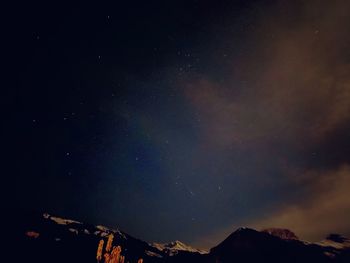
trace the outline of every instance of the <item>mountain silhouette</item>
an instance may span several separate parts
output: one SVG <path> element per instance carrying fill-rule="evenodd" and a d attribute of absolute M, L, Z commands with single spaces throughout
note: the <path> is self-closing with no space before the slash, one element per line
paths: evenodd
<path fill-rule="evenodd" d="M 331 234 L 324 240 L 317 243 L 310 243 L 299 240 L 293 232 L 287 229 L 280 229 L 276 228 L 259 231 L 248 228 L 240 228 L 236 230 L 220 243 L 208 251 L 200 250 L 189 246 L 178 240 L 164 244 L 156 243 L 149 243 L 133 237 L 118 229 L 114 229 L 99 225 L 97 226 L 46 214 L 35 214 L 31 213 L 24 216 L 17 217 L 12 221 L 16 224 L 10 228 L 10 239 L 14 242 L 13 250 L 21 253 L 9 253 L 13 262 L 40 262 L 60 263 L 77 262 L 92 263 L 96 262 L 96 250 L 101 239 L 107 242 L 108 237 L 113 234 L 113 246 L 121 246 L 121 253 L 125 258 L 125 263 L 137 262 L 142 258 L 144 263 L 160 263 L 167 262 L 174 263 L 199 262 L 203 263 L 256 262 L 268 262 L 272 263 L 283 262 L 289 263 L 304 262 L 350 262 L 350 240 L 338 234 Z"/>

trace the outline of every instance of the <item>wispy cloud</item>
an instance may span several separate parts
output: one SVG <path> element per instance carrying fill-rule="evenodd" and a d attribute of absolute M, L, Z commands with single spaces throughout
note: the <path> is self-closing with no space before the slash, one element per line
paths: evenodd
<path fill-rule="evenodd" d="M 350 3 L 345 1 L 309 1 L 299 6 L 295 19 L 283 19 L 283 13 L 287 8 L 276 7 L 276 13 L 268 17 L 264 15 L 253 39 L 256 43 L 256 50 L 246 57 L 239 68 L 233 61 L 232 75 L 219 82 L 205 75 L 190 79 L 185 90 L 186 97 L 193 110 L 199 113 L 203 121 L 201 133 L 203 143 L 209 145 L 208 149 L 227 148 L 249 152 L 256 158 L 267 160 L 274 166 L 290 185 L 289 193 L 296 187 L 299 195 L 295 194 L 293 198 L 286 198 L 281 194 L 275 196 L 282 201 L 266 215 L 258 215 L 254 218 L 243 218 L 223 228 L 222 232 L 204 237 L 193 243 L 206 247 L 214 245 L 240 225 L 249 225 L 256 228 L 271 227 L 288 227 L 304 239 L 316 240 L 328 233 L 336 231 L 349 233 L 350 225 L 350 202 L 348 191 L 350 184 L 349 158 L 341 158 L 342 166 L 339 161 L 326 169 L 321 162 L 314 162 L 311 169 L 309 159 L 299 160 L 304 156 L 311 156 L 315 148 L 327 151 L 325 144 L 350 122 L 350 60 L 348 27 L 350 20 L 346 10 L 350 10 Z M 327 163 L 333 160 L 322 159 Z M 344 147 L 339 143 L 338 148 Z M 269 174 L 264 177 L 268 180 Z"/>

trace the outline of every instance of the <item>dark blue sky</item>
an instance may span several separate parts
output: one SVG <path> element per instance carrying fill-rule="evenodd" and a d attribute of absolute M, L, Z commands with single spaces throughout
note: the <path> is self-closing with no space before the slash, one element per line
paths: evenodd
<path fill-rule="evenodd" d="M 130 234 L 145 240 L 162 242 L 178 239 L 200 247 L 211 247 L 240 225 L 247 225 L 257 228 L 273 226 L 290 228 L 303 238 L 316 240 L 331 232 L 349 233 L 350 203 L 345 191 L 350 185 L 350 130 L 349 25 L 349 3 L 340 1 L 235 1 L 154 1 L 126 3 L 115 1 L 74 4 L 30 3 L 16 8 L 17 16 L 9 18 L 10 36 L 15 51 L 9 66 L 15 72 L 12 81 L 16 86 L 5 101 L 11 110 L 11 140 L 16 161 L 10 176 L 16 180 L 13 204 L 21 209 L 43 211 L 88 222 L 118 227 Z"/>

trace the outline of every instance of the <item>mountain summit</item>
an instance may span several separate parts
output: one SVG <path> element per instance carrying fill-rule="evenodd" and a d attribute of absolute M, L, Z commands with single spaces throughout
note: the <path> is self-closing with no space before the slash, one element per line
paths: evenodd
<path fill-rule="evenodd" d="M 198 250 L 200 249 L 193 248 L 185 244 L 180 241 L 177 240 L 169 243 L 159 244 L 161 243 L 152 243 L 151 245 L 154 247 L 170 256 L 171 256 L 175 255 L 179 253 L 179 251 L 183 251 L 187 252 L 203 254 L 207 254 L 209 252 L 202 250 Z"/>
<path fill-rule="evenodd" d="M 265 229 L 261 231 L 269 234 L 280 238 L 286 240 L 299 240 L 299 238 L 291 231 L 287 229 L 277 228 L 267 228 L 269 229 Z"/>

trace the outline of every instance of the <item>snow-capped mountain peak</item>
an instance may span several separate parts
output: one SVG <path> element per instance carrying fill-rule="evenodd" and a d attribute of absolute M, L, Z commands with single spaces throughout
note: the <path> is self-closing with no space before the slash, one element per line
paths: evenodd
<path fill-rule="evenodd" d="M 176 240 L 168 243 L 153 243 L 150 245 L 165 253 L 169 255 L 170 256 L 178 254 L 179 251 L 196 253 L 203 254 L 207 254 L 208 252 L 206 251 L 197 249 L 187 245 L 180 241 Z"/>
<path fill-rule="evenodd" d="M 57 223 L 58 224 L 62 225 L 66 225 L 75 223 L 77 224 L 81 224 L 83 223 L 74 220 L 66 219 L 61 218 L 57 217 L 50 216 L 49 218 L 53 221 Z"/>
<path fill-rule="evenodd" d="M 44 219 L 52 221 L 58 225 L 66 226 L 75 225 L 75 227 L 69 227 L 68 230 L 73 233 L 77 234 L 82 233 L 88 235 L 92 233 L 97 236 L 104 237 L 105 237 L 112 233 L 115 235 L 116 234 L 120 237 L 124 239 L 127 239 L 126 235 L 123 233 L 118 229 L 114 229 L 106 227 L 101 225 L 93 226 L 86 226 L 81 222 L 74 220 L 59 217 L 53 216 L 47 213 L 45 213 L 42 215 Z"/>

